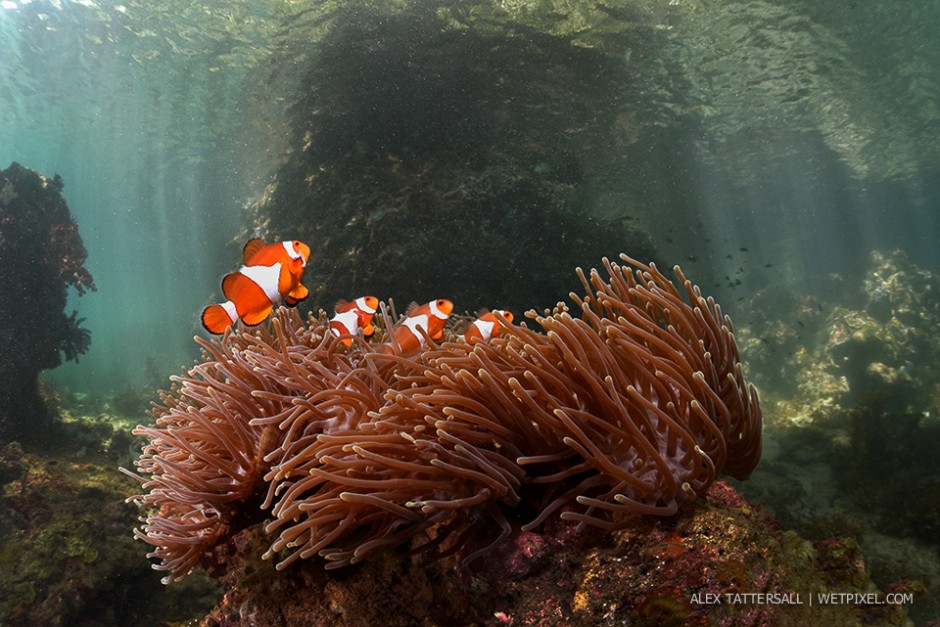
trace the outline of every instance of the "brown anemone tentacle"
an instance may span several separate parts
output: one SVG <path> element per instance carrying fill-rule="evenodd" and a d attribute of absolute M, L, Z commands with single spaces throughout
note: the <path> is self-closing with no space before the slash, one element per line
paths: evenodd
<path fill-rule="evenodd" d="M 143 512 L 136 536 L 151 545 L 157 568 L 172 582 L 197 567 L 208 550 L 263 514 L 271 545 L 263 557 L 277 560 L 279 570 L 301 559 L 320 558 L 328 569 L 345 567 L 394 548 L 433 559 L 458 552 L 468 541 L 476 548 L 463 562 L 485 555 L 510 534 L 514 523 L 531 532 L 551 517 L 610 530 L 622 528 L 638 515 L 668 516 L 702 493 L 720 473 L 745 478 L 760 460 L 762 416 L 755 388 L 745 381 L 730 319 L 675 267 L 672 282 L 655 266 L 621 255 L 619 264 L 603 258 L 602 270 L 576 271 L 584 293 L 541 313 L 526 311 L 524 323 L 505 326 L 502 337 L 470 346 L 449 331 L 413 355 L 388 354 L 382 346 L 398 316 L 382 303 L 372 343 L 356 335 L 349 347 L 332 335 L 325 314 L 303 318 L 294 310 L 279 309 L 267 324 L 227 331 L 219 340 L 196 339 L 203 350 L 203 361 L 176 378 L 151 411 L 155 423 L 134 431 L 148 439 L 131 475 L 141 483 L 142 493 L 131 498 Z"/>

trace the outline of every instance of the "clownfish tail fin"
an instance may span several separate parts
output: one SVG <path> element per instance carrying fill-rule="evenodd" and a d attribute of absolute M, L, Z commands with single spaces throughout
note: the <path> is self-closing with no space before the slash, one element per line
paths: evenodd
<path fill-rule="evenodd" d="M 232 318 L 226 305 L 230 304 L 231 300 L 226 303 L 210 305 L 203 310 L 201 317 L 201 321 L 205 329 L 212 334 L 221 334 L 237 320 L 237 313 L 235 319 Z M 234 311 L 234 305 L 230 308 Z"/>

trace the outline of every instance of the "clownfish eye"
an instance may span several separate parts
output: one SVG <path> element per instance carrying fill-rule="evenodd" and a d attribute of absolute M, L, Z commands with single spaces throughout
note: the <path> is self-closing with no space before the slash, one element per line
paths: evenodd
<path fill-rule="evenodd" d="M 444 300 L 443 299 L 439 299 L 436 304 L 437 304 L 438 308 L 439 307 L 443 306 L 444 302 Z"/>

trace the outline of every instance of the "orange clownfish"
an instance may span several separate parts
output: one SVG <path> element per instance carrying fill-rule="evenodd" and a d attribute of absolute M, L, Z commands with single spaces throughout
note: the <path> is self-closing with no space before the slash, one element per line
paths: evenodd
<path fill-rule="evenodd" d="M 391 346 L 386 346 L 386 352 L 394 351 L 400 354 L 409 354 L 415 351 L 425 344 L 424 334 L 418 329 L 423 329 L 428 336 L 436 340 L 440 339 L 443 335 L 443 329 L 453 310 L 453 303 L 445 299 L 438 299 L 419 306 L 412 302 L 406 313 L 406 317 L 393 328 Z"/>
<path fill-rule="evenodd" d="M 329 324 L 331 330 L 335 336 L 355 335 L 361 330 L 364 337 L 371 337 L 374 333 L 375 329 L 372 323 L 373 316 L 377 310 L 379 302 L 375 296 L 363 296 L 352 302 L 341 300 L 336 304 L 335 313 Z M 352 345 L 352 339 L 347 337 L 341 340 L 346 346 Z"/>
<path fill-rule="evenodd" d="M 307 245 L 297 240 L 280 242 L 268 245 L 261 238 L 254 238 L 247 242 L 243 250 L 243 265 L 238 271 L 226 275 L 222 281 L 222 292 L 228 300 L 224 303 L 211 305 L 202 310 L 201 322 L 210 333 L 221 334 L 239 319 L 245 324 L 251 326 L 259 324 L 271 314 L 273 307 L 283 301 L 287 305 L 293 307 L 309 295 L 308 289 L 300 283 L 311 252 Z"/>
<path fill-rule="evenodd" d="M 505 328 L 505 327 L 496 316 L 496 312 L 502 315 L 509 324 L 513 321 L 513 314 L 507 310 L 495 310 L 493 311 L 483 312 L 475 321 L 470 324 L 464 334 L 465 341 L 471 344 L 484 341 L 500 336 Z"/>

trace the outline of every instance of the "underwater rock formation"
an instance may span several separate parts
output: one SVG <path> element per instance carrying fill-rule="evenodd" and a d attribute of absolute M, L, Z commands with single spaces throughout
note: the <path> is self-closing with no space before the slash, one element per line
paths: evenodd
<path fill-rule="evenodd" d="M 290 234 L 312 245 L 311 267 L 317 268 L 311 302 L 327 305 L 351 293 L 400 294 L 420 302 L 444 294 L 473 311 L 483 305 L 519 310 L 552 306 L 558 297 L 576 286 L 568 269 L 629 249 L 637 258 L 656 258 L 648 236 L 625 225 L 628 218 L 601 219 L 593 208 L 597 200 L 585 184 L 584 156 L 609 143 L 609 129 L 622 111 L 617 106 L 631 82 L 618 58 L 519 26 L 456 30 L 428 4 L 420 3 L 401 14 L 388 15 L 358 8 L 331 16 L 331 27 L 311 59 L 292 109 L 291 138 L 285 160 L 261 199 L 249 208 L 244 236 Z"/>
<path fill-rule="evenodd" d="M 940 277 L 915 264 L 901 250 L 887 253 L 874 251 L 860 291 L 865 296 L 861 308 L 835 308 L 828 319 L 827 340 L 823 345 L 825 360 L 837 366 L 834 374 L 846 382 L 845 392 L 837 398 L 844 411 L 836 411 L 821 423 L 830 428 L 836 424 L 845 430 L 833 440 L 832 471 L 837 484 L 851 496 L 861 510 L 876 514 L 879 527 L 887 533 L 916 537 L 928 542 L 937 542 L 940 524 L 940 458 L 935 453 L 940 444 L 940 365 L 937 360 L 940 350 Z"/>
<path fill-rule="evenodd" d="M 99 420 L 73 414 L 64 406 L 62 428 L 68 436 L 68 445 L 45 447 L 41 455 L 30 453 L 16 441 L 0 445 L 0 624 L 9 627 L 84 625 L 116 625 L 142 627 L 167 624 L 167 620 L 183 620 L 209 610 L 219 593 L 204 576 L 194 578 L 175 591 L 159 584 L 158 577 L 139 558 L 139 545 L 123 532 L 135 520 L 135 508 L 121 500 L 130 487 L 127 479 L 114 472 L 114 464 L 127 457 L 133 439 L 127 431 L 112 430 L 107 416 Z"/>
<path fill-rule="evenodd" d="M 795 176 L 809 198 L 832 198 L 820 228 L 838 233 L 851 206 L 869 196 L 857 180 L 891 181 L 937 170 L 939 145 L 917 141 L 934 133 L 938 84 L 931 66 L 933 7 L 875 8 L 863 15 L 844 9 L 822 11 L 812 2 L 777 3 L 736 0 L 717 4 L 573 1 L 544 3 L 430 0 L 422 3 L 373 3 L 366 7 L 314 1 L 284 29 L 309 35 L 284 45 L 293 52 L 272 70 L 274 77 L 297 76 L 298 91 L 291 95 L 283 159 L 262 197 L 249 208 L 240 242 L 256 234 L 273 237 L 291 232 L 314 246 L 313 264 L 321 278 L 311 301 L 326 308 L 346 293 L 404 294 L 420 302 L 442 292 L 467 306 L 543 307 L 569 288 L 563 270 L 624 249 L 651 260 L 669 248 L 668 227 L 676 223 L 677 251 L 699 259 L 720 252 L 708 243 L 708 225 L 750 223 L 755 187 L 763 197 L 790 197 Z M 766 228 L 780 229 L 781 251 L 766 254 L 788 257 L 799 277 L 798 250 L 788 243 L 803 241 L 797 209 L 783 207 L 758 213 Z M 904 221 L 887 212 L 874 218 L 888 232 Z M 658 231 L 655 248 L 645 234 Z M 883 94 L 906 94 L 899 103 Z M 484 284 L 475 277 L 499 277 Z"/>
<path fill-rule="evenodd" d="M 828 298 L 770 290 L 755 297 L 752 308 L 766 312 L 739 338 L 751 361 L 759 365 L 758 384 L 787 400 L 779 418 L 783 424 L 823 426 L 832 422 L 832 416 L 873 398 L 886 403 L 888 412 L 930 412 L 940 398 L 940 367 L 931 367 L 940 351 L 940 336 L 935 332 L 940 324 L 940 277 L 912 262 L 903 251 L 884 252 L 874 251 L 866 268 L 858 273 L 861 279 L 852 283 L 841 279 Z"/>
<path fill-rule="evenodd" d="M 80 294 L 97 288 L 84 265 L 87 255 L 76 225 L 61 194 L 63 183 L 58 175 L 49 179 L 14 162 L 5 170 L 0 170 L 0 295 L 0 315 L 4 321 L 0 334 L 0 441 L 36 434 L 50 419 L 37 390 L 39 372 L 59 366 L 63 358 L 76 361 L 90 344 L 90 335 L 75 312 L 64 314 L 68 288 L 73 287 Z"/>
<path fill-rule="evenodd" d="M 611 530 L 630 525 L 638 515 L 669 516 L 704 492 L 720 473 L 745 478 L 758 462 L 761 450 L 761 414 L 755 390 L 745 382 L 728 318 L 675 268 L 682 291 L 657 270 L 625 257 L 628 267 L 604 262 L 609 279 L 579 273 L 586 293 L 572 296 L 581 315 L 575 319 L 563 303 L 543 316 L 527 314 L 545 333 L 519 325 L 490 343 L 466 344 L 454 336 L 409 358 L 385 353 L 379 345 L 359 340 L 348 352 L 320 319 L 303 324 L 294 310 L 281 310 L 271 323 L 226 334 L 221 341 L 202 342 L 206 357 L 165 394 L 153 414 L 157 423 L 134 431 L 149 438 L 136 465 L 146 493 L 133 498 L 146 514 L 136 536 L 155 547 L 156 568 L 167 572 L 167 582 L 182 578 L 239 531 L 266 521 L 267 557 L 279 557 L 278 569 L 302 559 L 322 558 L 327 569 L 345 567 L 399 546 L 434 558 L 477 547 L 460 561 L 471 565 L 519 529 L 528 533 L 555 519 Z"/>
<path fill-rule="evenodd" d="M 267 541 L 260 527 L 247 528 L 214 550 L 207 566 L 228 591 L 203 624 L 214 627 L 233 627 L 251 624 L 279 627 L 293 625 L 366 627 L 379 624 L 391 627 L 465 625 L 485 625 L 489 627 L 555 625 L 594 627 L 601 625 L 703 625 L 716 626 L 767 625 L 801 627 L 808 625 L 906 625 L 907 611 L 905 605 L 852 603 L 820 605 L 815 595 L 833 592 L 884 597 L 871 583 L 863 556 L 854 541 L 836 537 L 812 544 L 791 532 L 783 533 L 766 513 L 742 499 L 733 489 L 719 480 L 681 517 L 640 519 L 627 529 L 610 533 L 594 528 L 581 530 L 559 521 L 549 521 L 537 534 L 515 528 L 502 547 L 465 571 L 456 567 L 454 555 L 424 566 L 386 553 L 350 571 L 331 572 L 306 564 L 280 572 L 258 557 Z M 885 591 L 904 591 L 903 581 Z"/>
<path fill-rule="evenodd" d="M 872 515 L 879 530 L 892 535 L 914 537 L 926 542 L 937 543 L 940 527 L 940 457 L 936 454 L 940 441 L 940 420 L 932 410 L 919 412 L 912 408 L 905 411 L 892 408 L 891 400 L 876 393 L 840 416 L 845 432 L 833 442 L 831 460 L 833 479 L 859 509 Z"/>

